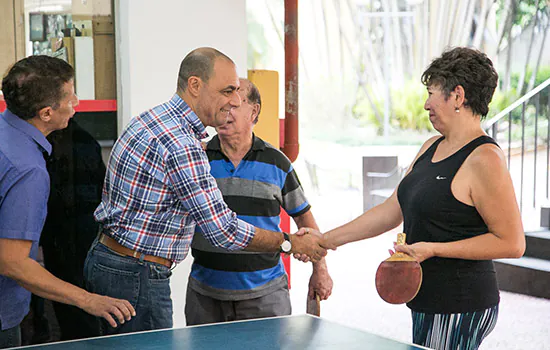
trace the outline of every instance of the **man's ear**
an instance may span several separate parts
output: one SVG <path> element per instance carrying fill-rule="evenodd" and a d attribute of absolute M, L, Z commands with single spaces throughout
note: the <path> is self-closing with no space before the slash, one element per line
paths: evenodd
<path fill-rule="evenodd" d="M 259 114 L 260 110 L 260 105 L 257 103 L 256 102 L 253 106 L 252 113 L 252 120 L 255 120 Z"/>
<path fill-rule="evenodd" d="M 47 106 L 39 110 L 38 113 L 39 118 L 44 122 L 49 122 L 51 119 L 52 112 L 53 110 L 51 106 Z"/>
<path fill-rule="evenodd" d="M 200 93 L 200 89 L 201 89 L 203 84 L 202 80 L 198 77 L 194 76 L 190 76 L 188 80 L 187 93 L 194 97 L 198 97 Z"/>
<path fill-rule="evenodd" d="M 465 92 L 464 88 L 460 85 L 457 85 L 454 90 L 455 94 L 455 102 L 456 106 L 454 106 L 459 108 L 463 106 L 463 105 L 466 101 L 465 96 Z"/>

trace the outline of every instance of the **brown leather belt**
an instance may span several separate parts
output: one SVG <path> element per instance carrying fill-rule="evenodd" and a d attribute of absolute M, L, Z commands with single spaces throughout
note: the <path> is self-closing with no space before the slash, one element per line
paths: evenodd
<path fill-rule="evenodd" d="M 99 242 L 119 254 L 132 257 L 139 259 L 143 256 L 143 260 L 160 264 L 170 268 L 172 267 L 172 262 L 168 259 L 161 257 L 150 255 L 144 254 L 123 246 L 117 242 L 117 241 L 101 232 L 99 239 Z"/>

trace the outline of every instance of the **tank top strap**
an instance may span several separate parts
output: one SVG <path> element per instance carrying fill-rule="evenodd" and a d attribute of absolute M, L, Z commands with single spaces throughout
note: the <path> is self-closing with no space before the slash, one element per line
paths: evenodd
<path fill-rule="evenodd" d="M 485 135 L 483 135 L 471 141 L 456 152 L 440 162 L 436 163 L 440 168 L 445 170 L 449 177 L 454 178 L 454 176 L 460 168 L 468 156 L 478 147 L 489 142 L 498 146 L 498 145 L 493 139 Z"/>
<path fill-rule="evenodd" d="M 436 140 L 430 146 L 416 161 L 413 165 L 413 167 L 417 164 L 423 162 L 427 159 L 429 161 L 431 161 L 439 143 L 445 138 L 441 137 Z"/>
<path fill-rule="evenodd" d="M 478 147 L 489 142 L 498 146 L 498 145 L 490 136 L 483 135 L 471 141 L 454 154 L 450 156 L 454 158 L 462 164 L 467 157 Z"/>

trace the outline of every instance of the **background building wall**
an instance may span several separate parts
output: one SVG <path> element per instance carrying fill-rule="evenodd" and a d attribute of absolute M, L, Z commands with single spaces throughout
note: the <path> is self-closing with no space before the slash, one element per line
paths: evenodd
<path fill-rule="evenodd" d="M 123 128 L 132 117 L 157 104 L 168 100 L 176 90 L 177 75 L 181 61 L 190 50 L 201 46 L 209 46 L 217 48 L 233 59 L 237 63 L 239 75 L 246 77 L 247 37 L 245 0 L 220 1 L 216 0 L 195 1 L 191 0 L 164 0 L 160 1 L 140 0 L 116 0 L 115 11 L 117 30 L 117 67 L 119 74 L 118 88 L 119 118 L 119 128 Z"/>

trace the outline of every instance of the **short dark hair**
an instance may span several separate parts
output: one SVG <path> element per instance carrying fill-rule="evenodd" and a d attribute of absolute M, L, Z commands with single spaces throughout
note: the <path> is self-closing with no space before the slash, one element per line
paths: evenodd
<path fill-rule="evenodd" d="M 15 63 L 8 71 L 2 81 L 2 90 L 7 108 L 13 113 L 22 119 L 26 120 L 35 117 L 40 109 L 50 106 L 54 109 L 58 108 L 61 100 L 65 97 L 63 91 L 63 85 L 74 78 L 74 69 L 66 62 L 60 59 L 43 55 L 30 56 Z"/>
<path fill-rule="evenodd" d="M 261 107 L 262 105 L 260 92 L 255 84 L 248 80 L 247 80 L 249 85 L 246 97 L 248 101 L 248 103 L 253 104 L 259 104 L 259 108 L 258 113 L 255 119 L 254 120 L 254 124 L 258 123 L 260 112 L 261 114 Z"/>
<path fill-rule="evenodd" d="M 475 115 L 480 115 L 483 119 L 487 114 L 489 109 L 488 107 L 498 83 L 498 75 L 491 60 L 483 53 L 474 49 L 463 47 L 458 47 L 446 51 L 439 57 L 434 59 L 422 75 L 421 81 L 426 86 L 438 86 L 444 93 L 446 98 L 449 98 L 451 92 L 459 85 L 463 86 L 465 93 L 465 106 L 469 106 Z"/>
<path fill-rule="evenodd" d="M 190 52 L 181 62 L 178 77 L 177 88 L 184 92 L 187 88 L 189 78 L 193 76 L 199 77 L 202 81 L 206 82 L 210 79 L 216 59 L 222 58 L 234 63 L 230 58 L 221 52 L 213 48 L 206 47 L 198 48 Z"/>

